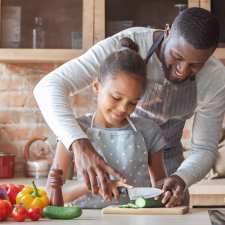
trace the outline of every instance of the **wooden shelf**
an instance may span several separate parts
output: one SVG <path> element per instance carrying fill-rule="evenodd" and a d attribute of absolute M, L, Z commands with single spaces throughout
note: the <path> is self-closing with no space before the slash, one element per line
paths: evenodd
<path fill-rule="evenodd" d="M 79 56 L 85 52 L 85 50 L 81 49 L 80 50 L 74 49 L 67 49 L 69 50 L 61 49 L 11 49 L 0 49 L 0 62 L 13 62 L 34 63 L 42 63 L 47 62 L 51 63 L 58 62 L 65 62 L 71 59 Z"/>

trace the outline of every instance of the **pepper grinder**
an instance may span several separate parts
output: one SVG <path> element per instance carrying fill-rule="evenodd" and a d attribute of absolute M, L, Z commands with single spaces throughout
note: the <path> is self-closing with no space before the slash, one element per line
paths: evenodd
<path fill-rule="evenodd" d="M 62 170 L 57 168 L 54 168 L 50 170 L 49 177 L 49 184 L 51 189 L 50 192 L 50 205 L 55 206 L 63 206 L 64 204 L 63 196 L 62 194 L 63 176 L 63 172 Z"/>

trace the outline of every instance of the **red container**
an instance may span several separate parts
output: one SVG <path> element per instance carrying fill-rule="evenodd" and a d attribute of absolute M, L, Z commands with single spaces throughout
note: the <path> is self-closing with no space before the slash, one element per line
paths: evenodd
<path fill-rule="evenodd" d="M 13 154 L 0 152 L 0 178 L 12 178 L 14 175 L 14 169 L 15 155 Z"/>

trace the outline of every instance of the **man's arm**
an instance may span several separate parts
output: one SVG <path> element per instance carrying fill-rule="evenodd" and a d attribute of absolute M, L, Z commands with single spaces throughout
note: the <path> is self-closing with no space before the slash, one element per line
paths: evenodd
<path fill-rule="evenodd" d="M 107 39 L 100 42 L 81 56 L 66 63 L 45 76 L 36 86 L 33 92 L 38 105 L 48 125 L 56 135 L 63 143 L 68 150 L 72 143 L 76 140 L 83 138 L 87 138 L 86 134 L 81 129 L 76 121 L 71 107 L 69 101 L 69 96 L 77 93 L 90 85 L 91 81 L 98 76 L 100 64 L 105 58 L 105 57 L 116 49 L 115 39 Z"/>
<path fill-rule="evenodd" d="M 189 199 L 185 199 L 186 188 L 203 178 L 208 173 L 216 159 L 218 142 L 225 110 L 225 70 L 223 65 L 214 59 L 208 61 L 208 64 L 211 69 L 203 69 L 200 74 L 196 78 L 198 82 L 197 84 L 198 94 L 198 104 L 195 115 L 192 132 L 192 153 L 183 162 L 174 174 L 173 174 L 164 181 L 163 190 L 171 190 L 174 198 L 168 203 L 172 206 L 174 206 L 175 200 L 183 196 L 187 204 Z"/>
<path fill-rule="evenodd" d="M 66 63 L 44 77 L 37 85 L 34 90 L 34 95 L 42 113 L 47 123 L 51 129 L 68 150 L 69 148 L 74 152 L 76 169 L 84 176 L 86 184 L 90 190 L 91 188 L 93 193 L 98 193 L 98 181 L 106 198 L 110 194 L 108 190 L 108 184 L 109 175 L 118 176 L 116 177 L 121 178 L 120 174 L 116 172 L 113 168 L 109 167 L 104 161 L 96 152 L 88 139 L 87 135 L 82 131 L 75 118 L 69 102 L 69 95 L 78 93 L 82 89 L 88 86 L 94 78 L 96 78 L 99 72 L 99 68 L 102 61 L 112 52 L 119 48 L 119 37 L 115 38 L 109 38 L 100 42 L 94 46 L 83 55 Z"/>
<path fill-rule="evenodd" d="M 197 109 L 195 114 L 192 132 L 192 150 L 191 154 L 181 165 L 174 174 L 182 178 L 185 182 L 187 186 L 189 186 L 203 178 L 209 171 L 212 167 L 215 161 L 217 154 L 217 149 L 222 123 L 224 117 L 225 107 L 225 87 L 223 86 L 219 89 L 214 88 L 214 92 L 210 100 L 201 104 Z"/>

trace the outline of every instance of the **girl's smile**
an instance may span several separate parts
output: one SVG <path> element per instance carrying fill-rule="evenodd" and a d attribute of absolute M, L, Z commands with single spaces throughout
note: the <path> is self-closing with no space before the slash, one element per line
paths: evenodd
<path fill-rule="evenodd" d="M 99 124 L 104 127 L 122 127 L 127 123 L 126 119 L 134 110 L 138 101 L 141 97 L 143 93 L 144 89 L 143 82 L 143 78 L 136 75 L 126 73 L 122 71 L 113 76 L 110 76 L 102 83 L 96 80 L 93 83 L 93 87 L 94 91 L 98 93 L 97 102 L 97 109 L 96 113 L 95 122 Z"/>

